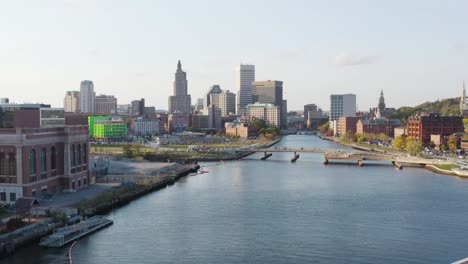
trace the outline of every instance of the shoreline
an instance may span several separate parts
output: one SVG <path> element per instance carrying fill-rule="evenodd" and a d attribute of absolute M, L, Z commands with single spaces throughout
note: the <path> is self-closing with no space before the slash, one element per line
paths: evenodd
<path fill-rule="evenodd" d="M 79 210 L 78 206 L 79 203 L 69 206 L 78 209 L 79 215 L 90 217 L 90 216 L 109 213 L 111 211 L 122 207 L 133 201 L 153 192 L 160 190 L 174 184 L 181 178 L 198 171 L 201 165 L 195 164 L 184 164 L 184 165 L 165 172 L 156 181 L 146 185 L 141 185 L 141 187 L 133 191 L 118 195 L 109 201 Z M 39 242 L 42 237 L 52 234 L 54 229 L 63 225 L 65 225 L 61 222 L 50 222 L 53 220 L 49 218 L 41 222 L 26 226 L 25 228 L 34 227 L 38 229 L 32 232 L 28 231 L 22 231 L 22 229 L 18 229 L 12 232 L 4 234 L 0 236 L 0 260 L 5 259 L 14 254 L 18 250 L 25 247 Z M 91 200 L 99 196 L 98 195 L 90 199 Z"/>
<path fill-rule="evenodd" d="M 464 178 L 468 179 L 468 171 L 464 173 L 461 172 L 456 170 L 447 170 L 436 167 L 438 166 L 432 165 L 426 165 L 422 167 L 421 167 L 434 173 L 462 178 Z M 369 152 L 375 152 L 388 153 L 380 150 L 375 150 L 371 148 L 367 148 L 362 146 L 357 146 L 353 144 L 343 143 L 337 141 L 332 138 L 330 138 L 319 136 L 322 140 L 325 140 L 334 142 L 342 146 L 350 147 L 351 148 L 362 151 Z"/>

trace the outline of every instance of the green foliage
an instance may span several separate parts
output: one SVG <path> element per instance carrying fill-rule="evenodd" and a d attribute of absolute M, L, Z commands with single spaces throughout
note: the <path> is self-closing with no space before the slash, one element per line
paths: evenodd
<path fill-rule="evenodd" d="M 415 140 L 411 139 L 407 139 L 406 142 L 406 148 L 411 154 L 415 155 L 420 153 L 423 149 L 423 147 L 422 142 Z"/>
<path fill-rule="evenodd" d="M 463 123 L 465 126 L 468 125 L 468 118 L 463 118 Z"/>
<path fill-rule="evenodd" d="M 453 151 L 457 150 L 458 137 L 454 135 L 451 135 L 448 140 L 447 143 L 448 149 Z"/>
<path fill-rule="evenodd" d="M 319 132 L 322 134 L 326 134 L 329 130 L 329 122 L 327 121 L 326 123 L 318 127 Z"/>
<path fill-rule="evenodd" d="M 397 136 L 399 137 L 395 138 L 392 144 L 395 149 L 400 150 L 404 150 L 402 149 L 406 148 L 406 137 L 402 136 Z"/>
<path fill-rule="evenodd" d="M 424 112 L 429 113 L 437 113 L 442 115 L 453 116 L 459 116 L 460 112 L 459 106 L 460 98 L 450 98 L 448 99 L 438 100 L 434 102 L 427 102 L 414 107 L 402 107 L 398 109 L 393 114 L 392 112 L 391 118 L 400 119 L 402 122 L 407 123 L 408 117 L 415 114 Z M 468 120 L 464 120 L 465 124 L 468 124 Z"/>
<path fill-rule="evenodd" d="M 443 151 L 447 151 L 448 149 L 447 145 L 444 144 L 440 146 L 440 149 Z"/>
<path fill-rule="evenodd" d="M 267 128 L 266 123 L 263 119 L 255 119 L 250 122 L 250 126 L 251 126 L 259 130 L 262 128 Z"/>
<path fill-rule="evenodd" d="M 6 228 L 8 232 L 11 232 L 15 230 L 23 227 L 27 225 L 28 223 L 23 220 L 24 219 L 18 218 L 11 218 L 6 224 Z"/>
<path fill-rule="evenodd" d="M 357 139 L 357 142 L 360 143 L 368 142 L 369 141 L 367 137 L 364 135 L 359 135 Z"/>
<path fill-rule="evenodd" d="M 390 137 L 383 133 L 381 133 L 378 138 L 379 138 L 380 141 L 388 142 L 390 139 Z"/>
<path fill-rule="evenodd" d="M 48 216 L 53 218 L 55 222 L 58 222 L 67 223 L 68 219 L 67 220 L 67 215 L 62 211 L 55 211 L 53 212 L 48 212 Z"/>
<path fill-rule="evenodd" d="M 138 157 L 142 156 L 141 147 L 141 145 L 139 144 L 127 144 L 123 146 L 123 153 L 125 157 L 130 158 Z"/>

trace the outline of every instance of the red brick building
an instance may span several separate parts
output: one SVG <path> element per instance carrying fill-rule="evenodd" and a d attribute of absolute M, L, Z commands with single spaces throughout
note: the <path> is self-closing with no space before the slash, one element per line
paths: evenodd
<path fill-rule="evenodd" d="M 397 127 L 401 126 L 401 121 L 397 120 L 391 120 L 383 118 L 379 118 L 375 119 L 363 119 L 358 121 L 357 124 L 357 133 L 362 134 L 373 134 L 377 135 L 382 133 L 390 137 L 394 137 L 394 129 Z"/>
<path fill-rule="evenodd" d="M 455 133 L 464 132 L 464 127 L 462 117 L 456 116 L 443 116 L 435 114 L 430 114 L 426 116 L 412 116 L 408 118 L 407 133 L 407 137 L 421 141 L 424 143 L 429 143 L 431 140 L 431 135 L 436 135 L 447 136 L 451 135 Z"/>
<path fill-rule="evenodd" d="M 351 131 L 354 133 L 358 132 L 357 131 L 357 122 L 362 118 L 360 117 L 340 117 L 338 120 L 338 126 L 337 130 L 339 135 L 345 134 L 349 131 Z"/>
<path fill-rule="evenodd" d="M 89 168 L 88 125 L 62 126 L 51 126 L 41 127 L 38 121 L 39 115 L 37 110 L 16 110 L 7 112 L 0 110 L 0 121 L 13 117 L 13 124 L 4 122 L 0 125 L 0 203 L 14 203 L 19 197 L 40 197 L 41 195 L 54 193 L 60 191 L 74 191 L 91 183 Z"/>

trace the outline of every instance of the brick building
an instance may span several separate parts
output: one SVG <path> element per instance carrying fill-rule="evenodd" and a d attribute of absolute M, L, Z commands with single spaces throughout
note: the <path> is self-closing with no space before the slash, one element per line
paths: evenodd
<path fill-rule="evenodd" d="M 358 121 L 356 126 L 357 132 L 357 133 L 362 134 L 373 134 L 377 135 L 382 133 L 390 137 L 394 137 L 394 133 L 395 129 L 396 128 L 401 126 L 401 121 L 395 119 L 393 120 L 382 118 L 378 119 L 362 119 Z"/>
<path fill-rule="evenodd" d="M 421 141 L 424 143 L 429 143 L 431 140 L 431 135 L 436 135 L 447 136 L 451 135 L 455 133 L 464 132 L 464 127 L 462 117 L 456 116 L 443 116 L 435 114 L 430 114 L 426 116 L 412 116 L 408 118 L 407 133 L 407 137 Z"/>
<path fill-rule="evenodd" d="M 227 122 L 226 124 L 225 122 L 225 130 L 226 135 L 233 136 L 237 136 L 244 139 L 257 136 L 257 130 L 254 128 L 249 126 L 244 123 L 231 122 Z"/>
<path fill-rule="evenodd" d="M 345 116 L 338 118 L 337 127 L 337 131 L 339 135 L 345 134 L 349 131 L 351 131 L 354 133 L 358 132 L 357 131 L 357 123 L 360 119 L 360 117 L 343 117 Z"/>
<path fill-rule="evenodd" d="M 61 191 L 74 191 L 91 183 L 88 161 L 89 157 L 88 136 L 88 129 L 87 125 L 63 126 L 54 126 L 40 127 L 39 110 L 21 109 L 20 110 L 0 112 L 4 116 L 13 114 L 13 123 L 0 127 L 0 203 L 14 203 L 19 197 L 36 197 Z"/>

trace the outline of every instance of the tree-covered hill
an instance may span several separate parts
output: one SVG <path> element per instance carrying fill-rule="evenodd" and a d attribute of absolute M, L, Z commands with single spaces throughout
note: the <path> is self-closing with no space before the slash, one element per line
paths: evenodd
<path fill-rule="evenodd" d="M 426 102 L 417 106 L 413 107 L 402 107 L 392 114 L 391 118 L 401 119 L 405 124 L 409 116 L 416 114 L 433 113 L 437 113 L 443 115 L 454 116 L 458 116 L 460 113 L 459 105 L 460 99 L 459 97 L 455 98 L 451 98 L 440 100 L 433 102 Z"/>

